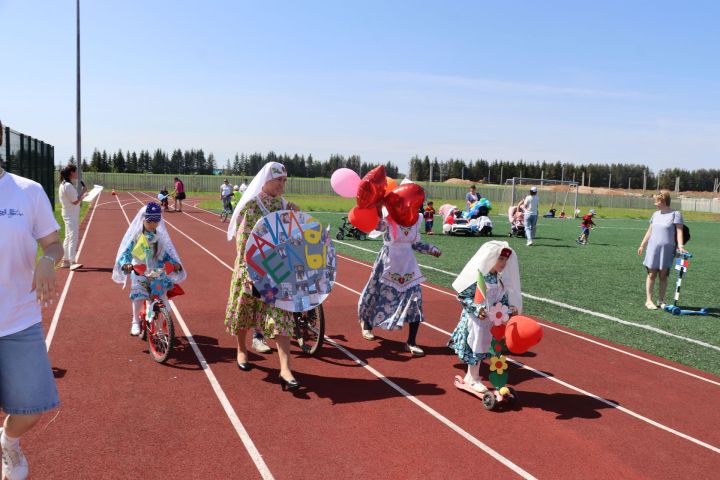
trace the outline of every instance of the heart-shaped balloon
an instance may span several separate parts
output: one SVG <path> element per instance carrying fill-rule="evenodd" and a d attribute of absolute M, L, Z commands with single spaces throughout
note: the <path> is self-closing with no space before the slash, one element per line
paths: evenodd
<path fill-rule="evenodd" d="M 385 167 L 381 165 L 369 171 L 360 182 L 356 196 L 357 206 L 364 209 L 378 206 L 382 201 L 387 185 Z"/>
<path fill-rule="evenodd" d="M 384 203 L 388 211 L 390 217 L 399 224 L 405 227 L 409 227 L 413 225 L 417 222 L 419 214 L 419 209 L 422 205 L 424 201 L 424 190 L 418 185 L 414 183 L 407 183 L 399 186 L 385 196 Z"/>

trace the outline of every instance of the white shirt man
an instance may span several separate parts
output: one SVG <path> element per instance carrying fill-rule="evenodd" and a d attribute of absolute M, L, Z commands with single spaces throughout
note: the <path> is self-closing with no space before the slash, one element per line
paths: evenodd
<path fill-rule="evenodd" d="M 538 191 L 536 187 L 532 187 L 528 196 L 527 195 L 524 202 L 525 212 L 524 217 L 526 237 L 528 246 L 533 245 L 533 242 L 536 235 L 536 226 L 538 217 L 539 201 L 537 194 Z"/>

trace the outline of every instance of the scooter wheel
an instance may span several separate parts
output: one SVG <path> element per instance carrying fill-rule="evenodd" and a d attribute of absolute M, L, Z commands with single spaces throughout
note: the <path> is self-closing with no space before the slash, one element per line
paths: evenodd
<path fill-rule="evenodd" d="M 338 232 L 336 235 L 336 239 L 339 240 L 343 240 L 344 238 L 344 234 L 342 232 Z"/>
<path fill-rule="evenodd" d="M 674 315 L 681 315 L 681 308 L 676 306 L 672 308 L 671 313 Z"/>
<path fill-rule="evenodd" d="M 490 410 L 489 411 L 494 409 L 496 404 L 496 397 L 494 392 L 492 391 L 487 391 L 489 392 L 485 392 L 482 398 L 483 406 L 486 410 Z"/>

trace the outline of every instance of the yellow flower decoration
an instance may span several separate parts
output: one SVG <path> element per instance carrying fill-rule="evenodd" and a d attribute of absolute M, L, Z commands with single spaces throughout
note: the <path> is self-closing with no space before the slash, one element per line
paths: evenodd
<path fill-rule="evenodd" d="M 508 366 L 505 355 L 502 355 L 498 357 L 493 355 L 490 359 L 490 371 L 495 371 L 498 375 L 502 375 L 505 370 L 508 369 Z"/>

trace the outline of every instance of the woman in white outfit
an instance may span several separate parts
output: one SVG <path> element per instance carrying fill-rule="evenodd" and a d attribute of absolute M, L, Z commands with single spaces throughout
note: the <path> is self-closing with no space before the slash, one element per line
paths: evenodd
<path fill-rule="evenodd" d="M 83 266 L 76 262 L 76 258 L 79 234 L 79 227 L 80 205 L 82 200 L 87 194 L 87 190 L 83 185 L 80 196 L 72 182 L 77 180 L 78 175 L 76 165 L 69 164 L 60 171 L 61 183 L 59 190 L 59 196 L 61 203 L 61 211 L 65 226 L 65 238 L 63 243 L 64 253 L 61 265 L 61 268 L 70 268 L 72 271 Z"/>

